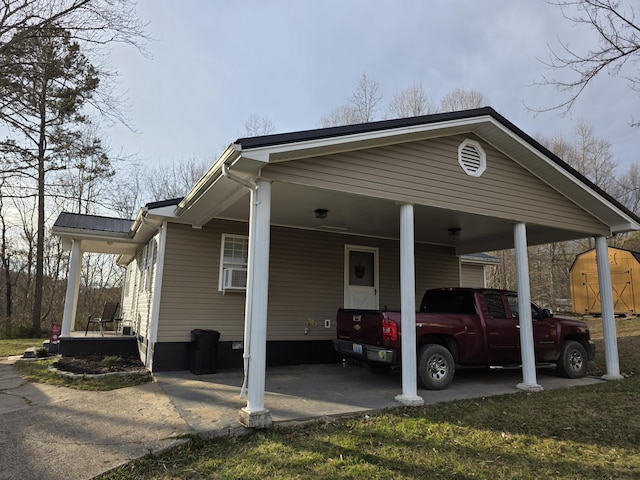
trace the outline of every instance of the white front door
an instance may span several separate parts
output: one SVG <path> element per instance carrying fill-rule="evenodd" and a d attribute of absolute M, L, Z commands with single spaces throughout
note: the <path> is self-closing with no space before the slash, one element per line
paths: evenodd
<path fill-rule="evenodd" d="M 373 247 L 367 247 L 351 245 L 345 245 L 344 300 L 344 308 L 365 309 L 379 310 L 378 283 L 378 249 Z"/>

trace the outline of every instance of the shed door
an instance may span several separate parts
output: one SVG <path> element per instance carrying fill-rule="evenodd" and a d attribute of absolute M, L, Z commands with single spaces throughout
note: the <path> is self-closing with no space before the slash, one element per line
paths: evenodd
<path fill-rule="evenodd" d="M 349 245 L 345 245 L 345 252 L 344 293 L 344 308 L 365 309 L 379 310 L 378 289 L 378 248 Z"/>

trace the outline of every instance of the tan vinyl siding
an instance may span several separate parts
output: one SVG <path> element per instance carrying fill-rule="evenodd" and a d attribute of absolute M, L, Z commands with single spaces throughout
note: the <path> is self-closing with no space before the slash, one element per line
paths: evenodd
<path fill-rule="evenodd" d="M 263 168 L 262 175 L 273 180 L 301 184 L 436 207 L 583 231 L 603 231 L 603 224 L 490 145 L 473 136 L 468 137 L 480 142 L 487 155 L 487 169 L 481 177 L 472 177 L 465 174 L 457 160 L 457 147 L 467 136 L 454 136 L 293 161 L 270 164 Z"/>
<path fill-rule="evenodd" d="M 154 278 L 156 274 L 157 257 L 154 266 L 151 271 L 153 277 L 148 282 L 144 280 L 143 272 L 141 269 L 144 263 L 142 259 L 144 249 L 141 249 L 137 254 L 134 260 L 127 266 L 128 274 L 128 280 L 122 296 L 121 314 L 124 321 L 133 328 L 136 334 L 146 339 L 148 335 L 148 331 L 151 315 L 151 308 L 155 283 Z M 144 287 L 148 284 L 149 288 Z"/>
<path fill-rule="evenodd" d="M 221 340 L 242 340 L 244 328 L 244 309 L 245 295 L 241 292 L 228 292 L 223 295 L 218 289 L 221 237 L 222 233 L 241 235 L 248 235 L 247 224 L 239 222 L 220 222 L 207 223 L 202 229 L 194 229 L 188 226 L 168 223 L 167 232 L 158 333 L 157 341 L 189 341 L 191 330 L 197 328 L 213 329 L 221 332 L 222 336 Z"/>
<path fill-rule="evenodd" d="M 272 226 L 271 237 L 268 324 L 267 340 L 329 340 L 335 337 L 335 316 L 337 309 L 343 306 L 344 244 L 379 247 L 380 271 L 380 307 L 400 309 L 399 260 L 399 242 Z M 245 294 L 241 292 L 218 292 L 218 283 L 221 237 L 222 233 L 242 235 L 247 233 L 247 225 L 239 222 L 214 221 L 198 231 L 187 226 L 172 224 L 168 225 L 158 336 L 158 341 L 189 341 L 192 328 L 206 328 L 221 331 L 221 341 L 243 341 Z M 418 305 L 426 288 L 458 285 L 458 261 L 452 248 L 416 244 L 416 305 Z M 325 319 L 331 320 L 331 328 L 325 328 Z M 306 326 L 310 329 L 308 335 L 303 334 Z"/>
<path fill-rule="evenodd" d="M 461 280 L 460 287 L 481 288 L 485 287 L 484 265 L 468 264 L 461 264 Z"/>

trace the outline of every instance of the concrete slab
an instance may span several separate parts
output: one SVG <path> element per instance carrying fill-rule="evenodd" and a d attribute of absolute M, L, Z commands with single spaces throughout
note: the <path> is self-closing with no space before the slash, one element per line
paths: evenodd
<path fill-rule="evenodd" d="M 307 420 L 330 416 L 352 415 L 375 410 L 402 406 L 394 398 L 402 392 L 400 371 L 383 376 L 373 373 L 365 367 L 349 364 L 331 364 L 271 368 L 267 370 L 266 379 L 265 407 L 271 412 L 273 424 L 309 421 Z M 242 371 L 230 371 L 207 375 L 195 375 L 186 371 L 176 372 L 164 372 L 156 374 L 157 381 L 170 398 L 183 418 L 194 432 L 207 435 L 233 434 L 242 430 L 237 419 L 239 410 L 246 405 L 246 399 L 240 398 L 243 375 Z M 418 390 L 418 394 L 429 404 L 471 398 L 476 398 L 520 392 L 516 385 L 523 380 L 520 370 L 459 370 L 450 388 L 440 391 Z M 554 372 L 539 370 L 538 381 L 545 389 L 561 388 L 601 383 L 601 379 L 588 377 L 574 380 L 557 377 Z"/>

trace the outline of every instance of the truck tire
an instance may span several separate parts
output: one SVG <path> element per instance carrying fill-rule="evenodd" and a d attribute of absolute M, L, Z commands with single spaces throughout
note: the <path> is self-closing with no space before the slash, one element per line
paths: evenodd
<path fill-rule="evenodd" d="M 569 340 L 564 342 L 561 354 L 557 364 L 557 370 L 560 375 L 567 378 L 580 378 L 586 376 L 588 358 L 585 348 L 580 342 Z"/>
<path fill-rule="evenodd" d="M 429 390 L 441 390 L 447 388 L 452 381 L 455 373 L 455 363 L 451 354 L 447 348 L 438 344 L 428 344 L 420 347 L 418 354 L 418 376 L 420 385 Z"/>

